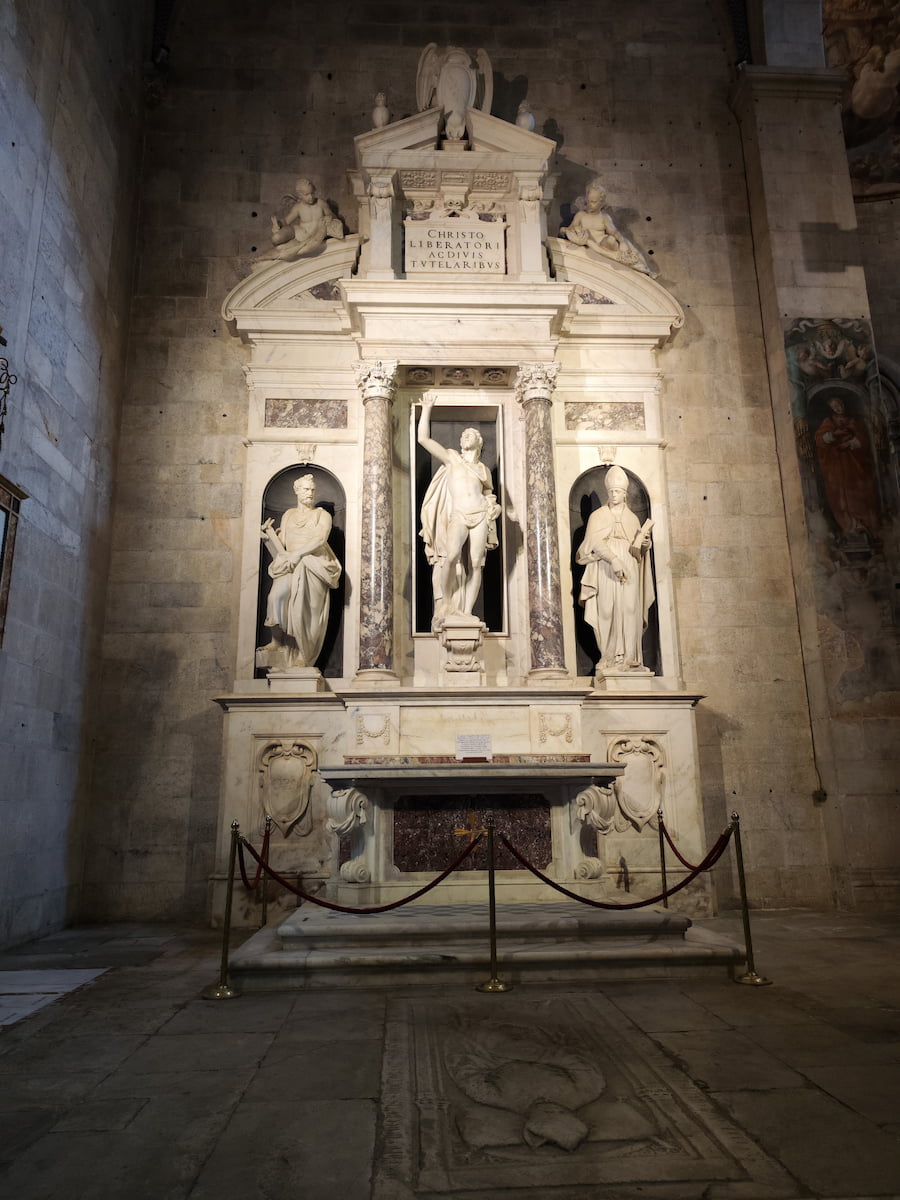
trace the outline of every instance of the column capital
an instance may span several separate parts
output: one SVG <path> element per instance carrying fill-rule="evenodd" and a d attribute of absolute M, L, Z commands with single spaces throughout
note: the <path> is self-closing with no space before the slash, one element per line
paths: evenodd
<path fill-rule="evenodd" d="M 364 403 L 374 399 L 387 399 L 390 403 L 393 399 L 397 380 L 398 360 L 375 360 L 377 361 L 354 364 L 354 370 L 358 386 L 361 392 Z"/>
<path fill-rule="evenodd" d="M 518 401 L 524 405 L 536 400 L 543 400 L 549 402 L 555 388 L 559 367 L 558 363 L 531 362 L 533 363 L 519 363 L 515 383 L 515 390 Z"/>

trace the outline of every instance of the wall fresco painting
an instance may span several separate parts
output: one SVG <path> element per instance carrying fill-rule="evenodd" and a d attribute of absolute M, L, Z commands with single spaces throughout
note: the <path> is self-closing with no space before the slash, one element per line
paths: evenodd
<path fill-rule="evenodd" d="M 863 320 L 802 318 L 789 324 L 784 334 L 792 396 L 792 412 L 798 453 L 801 461 L 807 510 L 824 516 L 825 549 L 837 564 L 862 569 L 883 551 L 884 522 L 889 474 L 878 467 L 886 459 L 887 439 L 876 361 L 868 322 Z"/>
<path fill-rule="evenodd" d="M 837 697 L 846 702 L 900 690 L 900 593 L 895 580 L 900 535 L 896 458 L 890 443 L 896 432 L 895 394 L 889 380 L 882 386 L 868 320 L 843 318 L 801 318 L 785 323 L 784 332 L 795 438 L 814 568 L 813 575 L 826 670 L 832 675 Z"/>

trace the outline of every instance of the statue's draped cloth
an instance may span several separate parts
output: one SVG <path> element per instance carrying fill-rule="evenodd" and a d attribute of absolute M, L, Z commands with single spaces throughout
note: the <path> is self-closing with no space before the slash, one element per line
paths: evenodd
<path fill-rule="evenodd" d="M 328 620 L 328 592 L 338 586 L 341 570 L 340 563 L 326 541 L 332 529 L 330 517 L 323 509 L 294 508 L 284 513 L 278 535 L 288 555 L 302 554 L 296 567 L 274 573 L 275 562 L 268 568 L 273 581 L 268 600 L 266 626 L 277 625 L 295 641 L 303 665 L 313 667 L 321 652 Z"/>
<path fill-rule="evenodd" d="M 613 664 L 618 657 L 628 664 L 642 664 L 642 637 L 655 596 L 649 552 L 636 559 L 630 552 L 642 528 L 634 512 L 625 506 L 615 512 L 607 505 L 594 511 L 589 518 L 584 541 L 577 555 L 599 552 L 600 558 L 588 560 L 582 580 L 579 601 L 584 607 L 585 619 L 593 628 L 603 663 Z M 617 558 L 623 566 L 626 576 L 624 582 L 614 578 L 612 558 Z"/>

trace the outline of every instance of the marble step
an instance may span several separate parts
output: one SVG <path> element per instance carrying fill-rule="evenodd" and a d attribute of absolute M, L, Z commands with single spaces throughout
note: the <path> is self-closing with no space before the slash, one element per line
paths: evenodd
<path fill-rule="evenodd" d="M 449 982 L 475 984 L 488 976 L 490 959 L 487 905 L 415 905 L 385 915 L 351 916 L 305 905 L 280 925 L 263 929 L 246 941 L 231 957 L 230 978 L 240 990 L 352 986 L 433 986 Z M 691 927 L 691 919 L 661 908 L 611 914 L 572 903 L 510 905 L 497 913 L 497 949 L 500 977 L 509 982 L 679 977 L 712 971 L 730 971 L 744 962 L 743 947 Z"/>
<path fill-rule="evenodd" d="M 397 943 L 404 945 L 432 941 L 438 933 L 443 945 L 475 944 L 488 936 L 489 912 L 487 903 L 444 905 L 409 905 L 383 914 L 345 914 L 306 903 L 277 927 L 277 934 L 286 948 L 317 949 Z M 690 918 L 661 908 L 617 912 L 595 909 L 573 902 L 552 904 L 531 903 L 498 904 L 496 913 L 498 937 L 580 942 L 587 938 L 629 938 L 640 936 L 681 939 L 691 924 Z"/>

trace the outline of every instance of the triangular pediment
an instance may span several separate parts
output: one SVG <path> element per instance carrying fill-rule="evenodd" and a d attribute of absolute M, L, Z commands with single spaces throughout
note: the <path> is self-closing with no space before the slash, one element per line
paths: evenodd
<path fill-rule="evenodd" d="M 494 169 L 513 169 L 545 170 L 556 149 L 556 142 L 476 109 L 467 109 L 467 126 L 470 136 L 470 147 L 466 149 L 439 149 L 438 144 L 443 110 L 436 107 L 357 136 L 354 140 L 357 164 L 360 169 L 374 170 L 392 166 L 467 169 L 484 169 L 484 154 L 492 155 Z"/>
<path fill-rule="evenodd" d="M 382 165 L 398 152 L 411 151 L 432 151 L 436 148 L 442 111 L 436 107 L 418 114 L 356 136 L 354 142 L 358 166 Z"/>
<path fill-rule="evenodd" d="M 547 164 L 556 151 L 556 143 L 552 140 L 498 118 L 475 109 L 468 109 L 467 122 L 471 135 L 472 151 L 491 151 L 523 157 L 531 157 L 543 164 Z"/>

